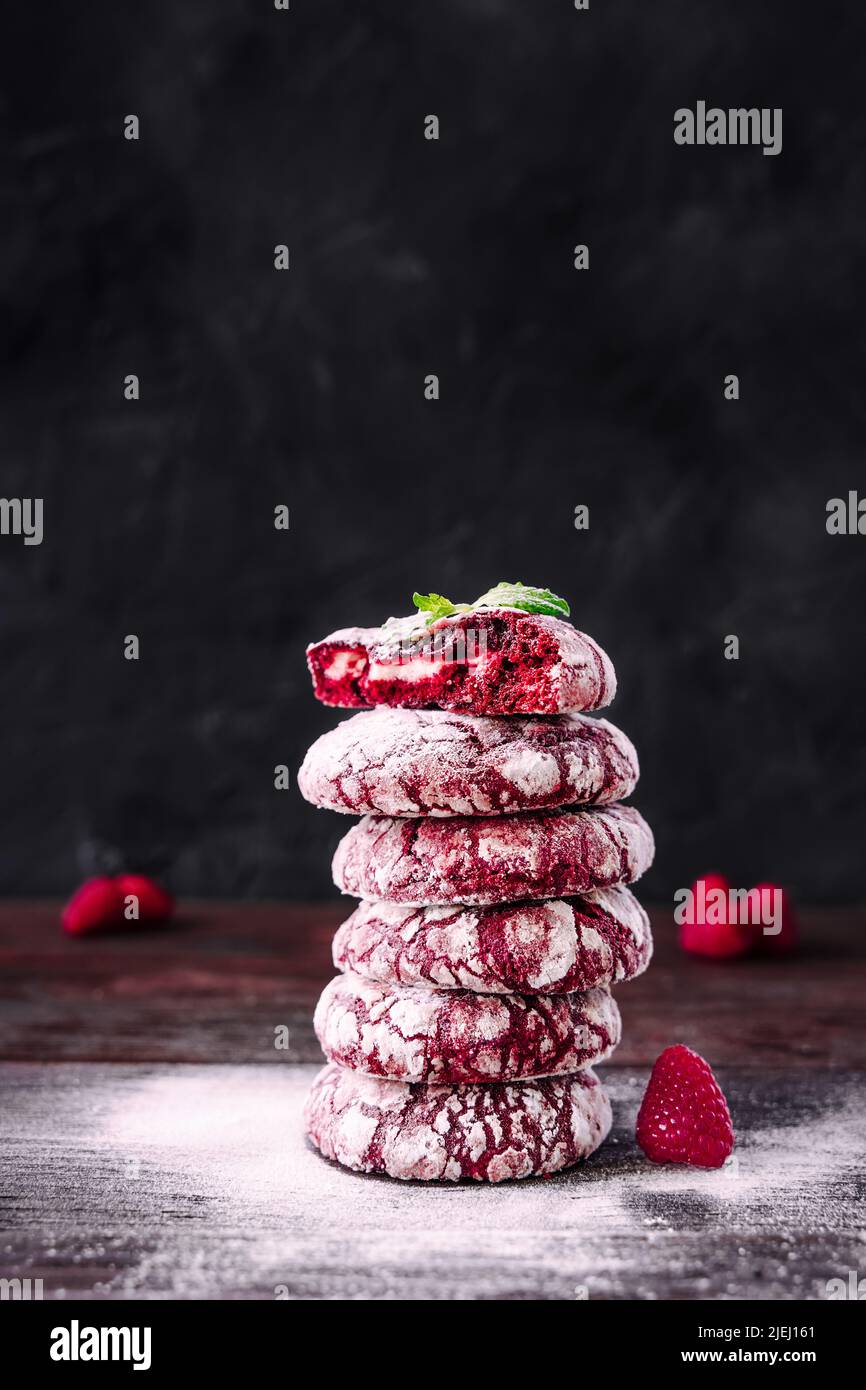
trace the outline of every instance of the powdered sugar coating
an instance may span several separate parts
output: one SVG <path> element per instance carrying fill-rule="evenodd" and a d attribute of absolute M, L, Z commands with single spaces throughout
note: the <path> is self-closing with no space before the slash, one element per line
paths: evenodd
<path fill-rule="evenodd" d="M 425 629 L 417 616 L 391 620 L 380 628 L 344 628 L 307 647 L 307 658 L 316 697 L 326 704 L 348 708 L 364 708 L 382 704 L 401 707 L 454 709 L 476 714 L 552 714 L 601 708 L 610 703 L 616 694 L 616 677 L 608 655 L 590 637 L 559 618 L 507 608 L 478 609 L 446 618 Z M 420 655 L 424 642 L 446 644 L 447 658 Z"/>
<path fill-rule="evenodd" d="M 394 816 L 438 816 L 496 814 L 566 805 L 607 803 L 629 796 L 639 776 L 638 756 L 629 739 L 609 721 L 576 714 L 545 718 L 475 716 L 446 711 L 381 708 L 352 716 L 319 738 L 308 751 L 298 775 L 298 790 L 314 805 L 348 813 L 374 812 Z"/>
<path fill-rule="evenodd" d="M 647 914 L 627 888 L 620 886 L 570 899 L 515 903 L 477 909 L 458 904 L 450 907 L 409 907 L 387 902 L 364 902 L 339 929 L 332 944 L 335 967 L 387 985 L 427 985 L 442 989 L 463 988 L 483 993 L 562 994 L 629 979 L 644 971 L 652 955 L 652 939 Z"/>
<path fill-rule="evenodd" d="M 606 1058 L 620 1041 L 620 1013 L 607 988 L 566 995 L 528 996 L 376 984 L 349 973 L 334 978 L 321 994 L 314 1017 L 315 1032 L 328 1059 L 358 1072 L 412 1082 L 472 1082 L 507 1081 L 573 1072 Z"/>
<path fill-rule="evenodd" d="M 633 807 L 616 804 L 601 808 L 523 812 L 503 817 L 467 817 L 406 819 L 367 815 L 347 832 L 338 845 L 332 864 L 334 882 L 342 891 L 355 897 L 416 905 L 460 904 L 493 905 L 521 900 L 569 897 L 596 888 L 635 881 L 651 865 L 655 847 L 649 826 Z"/>
<path fill-rule="evenodd" d="M 385 1173 L 396 1179 L 457 1181 L 463 1178 L 493 1182 L 555 1173 L 592 1154 L 607 1135 L 611 1124 L 610 1103 L 601 1085 L 591 1071 L 514 1085 L 498 1083 L 477 1086 L 413 1085 L 363 1076 L 329 1064 L 314 1081 L 305 1109 L 306 1130 L 323 1155 L 357 1171 Z"/>

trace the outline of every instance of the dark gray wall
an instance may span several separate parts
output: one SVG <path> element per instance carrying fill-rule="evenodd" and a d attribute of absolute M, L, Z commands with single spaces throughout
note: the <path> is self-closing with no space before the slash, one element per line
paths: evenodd
<path fill-rule="evenodd" d="M 158 868 L 181 893 L 309 896 L 329 893 L 328 852 L 348 823 L 271 789 L 274 763 L 297 765 L 307 744 L 336 717 L 313 703 L 302 648 L 334 627 L 406 611 L 413 587 L 469 598 L 502 577 L 548 585 L 571 599 L 574 618 L 612 652 L 622 689 L 612 712 L 643 753 L 638 803 L 655 826 L 660 851 L 646 891 L 665 896 L 703 869 L 726 869 L 738 884 L 772 876 L 811 898 L 862 897 L 865 538 L 826 535 L 826 499 L 865 484 L 864 444 L 862 7 L 781 3 L 599 3 L 578 15 L 566 0 L 453 0 L 432 4 L 293 2 L 288 16 L 265 3 L 192 2 L 22 7 L 4 46 L 0 304 L 2 496 L 44 496 L 46 535 L 41 548 L 0 536 L 3 892 L 65 891 L 82 873 L 124 862 Z M 783 153 L 674 146 L 673 110 L 698 101 L 784 108 Z M 122 637 L 135 631 L 143 643 L 139 663 L 122 660 Z M 142 401 L 122 401 L 125 373 L 142 375 Z M 571 269 L 576 241 L 591 245 L 590 273 Z M 441 373 L 442 400 L 423 401 L 422 377 Z M 741 636 L 740 663 L 722 660 L 724 634 Z M 288 536 L 271 527 L 277 502 L 292 507 Z M 122 140 L 122 117 L 141 116 L 141 142 Z M 723 401 L 725 373 L 740 374 L 742 400 Z M 292 270 L 273 271 L 276 242 L 290 244 Z M 427 112 L 443 122 L 438 145 L 421 138 Z M 573 530 L 575 504 L 591 506 L 590 532 Z"/>

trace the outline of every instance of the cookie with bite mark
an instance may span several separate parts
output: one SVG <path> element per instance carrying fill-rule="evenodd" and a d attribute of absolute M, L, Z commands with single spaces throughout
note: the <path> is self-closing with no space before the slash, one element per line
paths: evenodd
<path fill-rule="evenodd" d="M 429 626 L 419 625 L 418 615 L 390 621 L 379 628 L 344 628 L 307 647 L 307 659 L 316 698 L 328 705 L 346 708 L 365 708 L 380 705 L 417 709 L 438 708 L 479 715 L 554 714 L 599 709 L 609 704 L 616 694 L 616 677 L 610 658 L 594 640 L 560 617 L 503 607 L 478 609 L 441 618 Z"/>

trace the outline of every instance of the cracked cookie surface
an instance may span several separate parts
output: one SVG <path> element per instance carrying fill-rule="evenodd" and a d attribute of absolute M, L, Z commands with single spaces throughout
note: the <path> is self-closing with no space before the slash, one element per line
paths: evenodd
<path fill-rule="evenodd" d="M 570 1073 L 605 1059 L 620 1041 L 620 1018 L 617 1006 L 606 987 L 565 995 L 482 994 L 465 990 L 438 990 L 422 987 L 380 985 L 349 973 L 335 977 L 322 993 L 314 1015 L 314 1029 L 328 1060 L 366 1074 L 413 1082 L 476 1082 L 507 1081 Z"/>
<path fill-rule="evenodd" d="M 511 1085 L 499 1082 L 480 1086 L 412 1085 L 360 1075 L 329 1064 L 316 1077 L 304 1109 L 307 1133 L 324 1156 L 357 1171 L 385 1173 L 396 1179 L 457 1181 L 462 1178 L 492 1182 L 550 1174 L 570 1166 L 592 1153 L 608 1134 L 611 1123 L 610 1103 L 593 1071 Z"/>
<path fill-rule="evenodd" d="M 338 845 L 332 864 L 335 885 L 346 893 L 360 898 L 421 905 L 458 904 L 493 905 L 521 900 L 568 897 L 612 884 L 633 882 L 652 864 L 655 843 L 648 825 L 634 808 L 616 803 L 606 807 L 528 812 L 496 817 L 398 818 L 368 815 L 349 830 Z"/>
<path fill-rule="evenodd" d="M 602 804 L 621 800 L 632 793 L 639 776 L 638 756 L 630 740 L 608 721 L 572 713 L 553 718 L 485 717 L 444 711 L 383 708 L 354 715 L 320 737 L 309 749 L 297 777 L 301 795 L 317 806 L 347 813 L 376 813 L 403 817 L 496 814 L 580 804 Z"/>
<path fill-rule="evenodd" d="M 516 903 L 478 909 L 465 906 L 413 907 L 386 902 L 363 902 L 338 930 L 332 947 L 335 967 L 384 984 L 427 985 L 442 989 L 463 988 L 484 993 L 567 993 L 630 979 L 645 970 L 653 951 L 648 915 L 627 888 L 620 886 L 571 899 Z"/>

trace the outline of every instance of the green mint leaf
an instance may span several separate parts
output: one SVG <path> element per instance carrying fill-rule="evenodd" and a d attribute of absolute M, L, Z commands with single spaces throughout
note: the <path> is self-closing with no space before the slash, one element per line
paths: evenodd
<path fill-rule="evenodd" d="M 413 602 L 425 618 L 427 627 L 438 619 L 457 613 L 458 609 L 450 600 L 436 593 L 425 594 L 413 593 Z"/>
<path fill-rule="evenodd" d="M 540 613 L 567 619 L 570 615 L 569 605 L 565 600 L 548 590 L 526 585 L 518 581 L 513 583 L 502 581 L 482 595 L 472 604 L 455 604 L 439 593 L 413 594 L 413 601 L 425 623 L 428 627 L 440 619 L 482 607 L 507 607 L 533 613 Z"/>
<path fill-rule="evenodd" d="M 561 618 L 569 618 L 571 609 L 565 600 L 548 590 L 526 585 L 518 581 L 513 583 L 502 581 L 475 601 L 472 607 L 476 608 L 480 606 L 493 607 L 499 606 L 519 609 L 528 612 L 546 614 Z"/>

